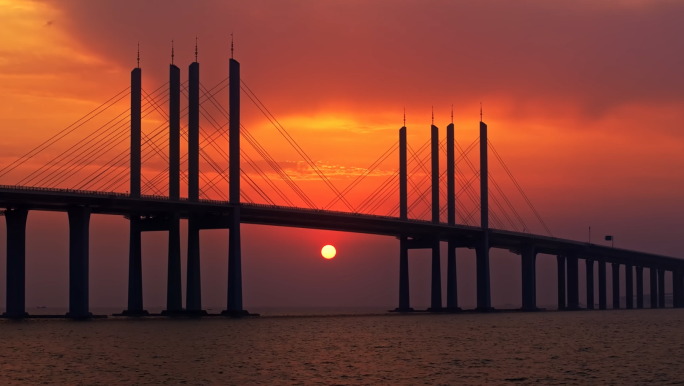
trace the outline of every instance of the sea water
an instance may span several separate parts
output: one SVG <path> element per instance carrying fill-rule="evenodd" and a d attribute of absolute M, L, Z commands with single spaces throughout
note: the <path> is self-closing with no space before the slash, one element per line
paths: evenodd
<path fill-rule="evenodd" d="M 238 319 L 215 317 L 196 319 L 134 318 L 114 318 L 79 321 L 52 319 L 13 321 L 0 320 L 0 384 L 88 384 L 287 385 L 372 385 L 591 384 L 637 385 L 651 383 L 684 383 L 684 310 L 679 309 L 473 314 L 395 314 L 361 311 L 340 315 L 330 311 L 294 312 L 263 311 L 264 316 Z"/>

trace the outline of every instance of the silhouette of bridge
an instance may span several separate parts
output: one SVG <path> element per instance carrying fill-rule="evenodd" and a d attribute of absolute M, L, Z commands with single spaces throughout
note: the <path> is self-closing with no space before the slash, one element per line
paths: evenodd
<path fill-rule="evenodd" d="M 242 303 L 240 223 L 295 227 L 394 236 L 400 241 L 398 312 L 410 312 L 408 250 L 413 249 L 432 249 L 431 312 L 459 312 L 456 276 L 456 248 L 468 248 L 476 250 L 477 310 L 491 311 L 489 248 L 504 248 L 522 256 L 522 311 L 536 311 L 536 254 L 557 255 L 559 309 L 579 310 L 579 259 L 586 261 L 586 308 L 595 308 L 594 267 L 598 267 L 598 309 L 607 309 L 606 264 L 612 263 L 613 308 L 620 308 L 620 264 L 626 267 L 626 308 L 634 308 L 634 278 L 636 274 L 636 308 L 643 308 L 643 268 L 650 270 L 651 307 L 665 307 L 665 270 L 673 273 L 673 307 L 684 307 L 684 259 L 555 238 L 487 137 L 487 124 L 479 122 L 479 138 L 464 149 L 455 139 L 453 122 L 446 127 L 446 138 L 440 141 L 438 128 L 432 123 L 430 140 L 415 151 L 407 142 L 407 126 L 399 128 L 399 139 L 341 192 L 240 78 L 240 63 L 230 58 L 228 77 L 209 90 L 200 83 L 199 62 L 190 63 L 188 81 L 181 83 L 181 70 L 171 63 L 169 82 L 150 93 L 143 91 L 140 65 L 131 72 L 131 85 L 100 106 L 0 170 L 0 178 L 19 173 L 21 178 L 16 184 L 0 185 L 0 203 L 7 225 L 7 295 L 5 318 L 29 317 L 25 310 L 25 249 L 26 223 L 29 210 L 67 212 L 69 223 L 69 317 L 80 318 L 89 317 L 89 220 L 91 214 L 124 215 L 130 222 L 128 307 L 121 315 L 136 316 L 149 315 L 143 306 L 141 232 L 169 231 L 167 301 L 163 315 L 206 315 L 201 303 L 199 232 L 204 229 L 229 229 L 227 306 L 223 316 L 249 315 Z M 241 124 L 241 91 L 260 110 L 321 182 L 335 195 L 326 206 L 317 206 L 290 174 Z M 534 234 L 489 170 L 488 157 L 491 150 L 547 235 Z M 130 108 L 112 118 L 43 164 L 31 165 L 79 129 L 101 117 L 130 95 Z M 346 196 L 386 160 L 398 152 L 399 166 L 356 207 Z M 180 220 L 188 219 L 186 305 L 182 306 Z M 442 298 L 440 242 L 448 243 L 446 305 Z M 156 161 L 168 166 L 151 179 L 142 174 L 142 163 Z M 154 112 L 163 120 L 152 132 L 143 133 L 143 119 Z M 244 138 L 263 161 L 256 161 L 240 146 Z M 228 87 L 229 105 L 227 111 L 215 97 Z M 468 154 L 479 145 L 479 169 L 470 161 Z M 214 178 L 200 170 L 201 163 L 212 168 Z M 200 126 L 200 117 L 214 128 L 212 133 Z M 446 153 L 446 169 L 440 170 L 440 157 Z M 181 184 L 187 184 L 187 197 L 181 197 Z M 459 165 L 465 165 L 473 174 L 468 178 Z M 127 143 L 131 145 L 117 154 L 117 146 Z M 218 140 L 228 141 L 228 151 L 218 144 Z M 181 156 L 181 145 L 187 144 L 187 153 Z M 274 171 L 267 174 L 259 162 Z M 118 191 L 128 183 L 127 193 Z M 387 210 L 385 215 L 375 214 L 380 209 Z M 346 211 L 331 210 L 342 205 Z M 160 106 L 168 102 L 168 112 Z M 479 191 L 472 186 L 479 180 Z M 185 116 L 188 124 L 180 127 Z M 241 166 L 250 166 L 251 174 Z M 188 105 L 181 110 L 181 100 Z"/>

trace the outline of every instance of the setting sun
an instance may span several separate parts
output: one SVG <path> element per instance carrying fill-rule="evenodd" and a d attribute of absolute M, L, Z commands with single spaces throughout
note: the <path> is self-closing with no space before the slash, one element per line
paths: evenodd
<path fill-rule="evenodd" d="M 330 259 L 334 258 L 336 254 L 336 250 L 334 246 L 330 245 L 326 245 L 321 249 L 321 254 L 324 258 L 329 259 Z"/>

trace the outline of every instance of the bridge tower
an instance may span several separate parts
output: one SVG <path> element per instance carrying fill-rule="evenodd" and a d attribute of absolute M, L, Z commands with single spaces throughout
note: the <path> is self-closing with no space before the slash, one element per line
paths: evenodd
<path fill-rule="evenodd" d="M 229 62 L 229 160 L 229 199 L 232 209 L 229 232 L 228 281 L 227 298 L 227 309 L 221 313 L 225 315 L 244 315 L 249 314 L 243 308 L 241 264 L 240 208 L 240 89 L 241 85 L 240 76 L 240 63 L 232 58 Z"/>
<path fill-rule="evenodd" d="M 408 220 L 407 209 L 407 128 L 404 126 L 399 129 L 399 182 L 400 220 Z M 400 237 L 400 265 L 399 292 L 399 306 L 396 311 L 404 312 L 413 311 L 410 306 L 409 283 L 408 243 L 408 238 L 405 234 Z"/>
<path fill-rule="evenodd" d="M 171 63 L 169 74 L 170 79 L 169 98 L 169 199 L 176 201 L 180 201 L 180 82 L 181 72 L 179 67 Z M 178 212 L 169 213 L 168 224 L 168 257 L 167 280 L 167 311 L 177 312 L 182 310 L 181 257 L 180 224 L 180 216 Z"/>
<path fill-rule="evenodd" d="M 490 246 L 489 241 L 488 212 L 488 165 L 487 152 L 488 148 L 487 135 L 487 126 L 484 122 L 480 121 L 480 178 L 481 220 L 481 227 L 483 231 L 482 238 L 476 248 L 476 265 L 477 287 L 477 309 L 481 311 L 491 311 L 490 275 L 489 264 L 489 252 Z"/>
<path fill-rule="evenodd" d="M 439 130 L 435 125 L 431 125 L 431 174 L 432 184 L 431 188 L 432 198 L 431 202 L 432 206 L 432 222 L 436 224 L 440 223 L 439 182 L 440 178 L 439 165 Z M 431 311 L 440 311 L 442 307 L 441 269 L 440 264 L 440 240 L 436 236 L 432 243 L 431 294 Z"/>
<path fill-rule="evenodd" d="M 142 100 L 141 83 L 141 70 L 138 65 L 131 73 L 131 105 L 130 128 L 130 197 L 139 198 L 141 194 L 141 107 Z M 141 232 L 140 215 L 132 212 L 129 216 L 129 265 L 128 288 L 128 308 L 121 314 L 130 316 L 139 315 L 146 315 L 147 311 L 143 311 L 142 276 L 141 245 Z"/>
<path fill-rule="evenodd" d="M 454 126 L 453 122 L 447 126 L 446 157 L 447 169 L 447 221 L 449 225 L 455 225 L 456 215 L 455 178 L 455 149 Z M 447 244 L 448 249 L 447 262 L 447 310 L 461 310 L 458 306 L 457 276 L 456 261 L 456 249 L 457 245 L 455 239 L 449 238 Z"/>
<path fill-rule="evenodd" d="M 188 114 L 188 196 L 189 202 L 199 202 L 199 127 L 200 107 L 199 103 L 200 65 L 195 61 L 189 65 L 189 82 L 188 97 L 189 101 Z M 188 245 L 187 264 L 186 307 L 187 311 L 202 313 L 201 298 L 200 255 L 200 220 L 196 214 L 190 214 L 188 220 Z"/>

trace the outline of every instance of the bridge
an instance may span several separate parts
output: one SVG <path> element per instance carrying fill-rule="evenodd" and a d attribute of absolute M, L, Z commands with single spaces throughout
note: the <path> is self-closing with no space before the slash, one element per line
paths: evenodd
<path fill-rule="evenodd" d="M 558 307 L 564 310 L 580 310 L 578 266 L 583 259 L 586 265 L 586 309 L 595 308 L 594 274 L 598 270 L 598 309 L 607 309 L 606 266 L 612 264 L 613 308 L 620 308 L 620 265 L 625 265 L 626 308 L 644 308 L 643 268 L 650 270 L 651 308 L 665 307 L 665 271 L 673 272 L 673 307 L 684 307 L 684 259 L 555 238 L 487 137 L 487 124 L 479 122 L 479 138 L 464 149 L 456 142 L 453 122 L 446 127 L 446 138 L 442 140 L 433 121 L 430 140 L 415 151 L 408 143 L 406 124 L 398 130 L 399 139 L 341 192 L 240 78 L 240 63 L 231 57 L 227 78 L 209 90 L 200 83 L 199 62 L 190 63 L 187 82 L 181 82 L 181 69 L 171 63 L 168 83 L 147 94 L 142 87 L 142 71 L 139 65 L 131 71 L 131 85 L 82 118 L 0 170 L 0 179 L 19 172 L 19 183 L 0 185 L 0 203 L 7 226 L 7 294 L 5 318 L 32 317 L 25 310 L 25 248 L 26 224 L 29 211 L 66 211 L 69 221 L 69 318 L 86 318 L 92 316 L 89 310 L 89 223 L 91 214 L 124 216 L 130 222 L 128 305 L 122 316 L 148 316 L 143 304 L 141 232 L 169 231 L 166 316 L 208 314 L 202 309 L 199 237 L 201 229 L 229 229 L 227 306 L 221 315 L 234 316 L 249 315 L 242 302 L 241 246 L 240 227 L 242 223 L 351 232 L 397 237 L 400 246 L 399 265 L 398 312 L 410 312 L 408 250 L 429 248 L 432 252 L 430 312 L 459 312 L 456 276 L 456 249 L 467 248 L 476 250 L 477 311 L 491 311 L 489 256 L 490 248 L 507 249 L 521 256 L 522 276 L 522 311 L 538 311 L 536 300 L 536 254 L 556 255 L 558 266 Z M 327 205 L 319 207 L 241 123 L 241 94 L 245 94 L 295 150 L 335 198 Z M 533 234 L 489 170 L 489 152 L 499 161 L 547 234 Z M 31 169 L 31 161 L 129 96 L 131 107 L 84 136 L 45 163 Z M 361 203 L 353 206 L 346 196 L 388 158 L 398 152 L 399 167 Z M 180 219 L 188 220 L 186 305 L 182 305 Z M 448 245 L 446 303 L 442 299 L 440 251 L 442 241 Z M 141 166 L 155 158 L 168 166 L 152 178 L 145 177 Z M 243 138 L 273 171 L 269 176 L 240 145 Z M 154 112 L 162 116 L 162 123 L 149 133 L 142 131 L 143 119 Z M 228 87 L 228 110 L 214 97 Z M 470 161 L 467 154 L 479 147 L 479 168 Z M 201 170 L 200 163 L 211 166 L 216 176 L 212 177 Z M 201 117 L 215 129 L 211 134 L 200 125 Z M 468 178 L 458 165 L 466 165 L 474 174 Z M 228 152 L 216 142 L 219 138 L 228 141 Z M 446 153 L 446 168 L 440 169 L 440 155 Z M 187 184 L 187 197 L 181 197 L 181 184 Z M 116 145 L 128 144 L 126 150 L 116 153 Z M 113 156 L 102 162 L 94 162 L 112 152 Z M 182 138 L 188 152 L 181 157 Z M 229 165 L 225 167 L 214 157 L 221 157 Z M 215 116 L 223 117 L 228 122 L 222 125 Z M 181 110 L 182 95 L 188 106 Z M 389 209 L 384 215 L 375 213 L 380 209 Z M 181 126 L 182 117 L 187 117 L 187 125 Z M 296 197 L 284 193 L 288 187 Z M 160 107 L 168 101 L 168 111 Z M 479 181 L 479 191 L 472 186 Z M 341 205 L 345 211 L 332 209 Z M 244 171 L 248 165 L 254 173 Z M 127 192 L 120 191 L 128 183 Z"/>

